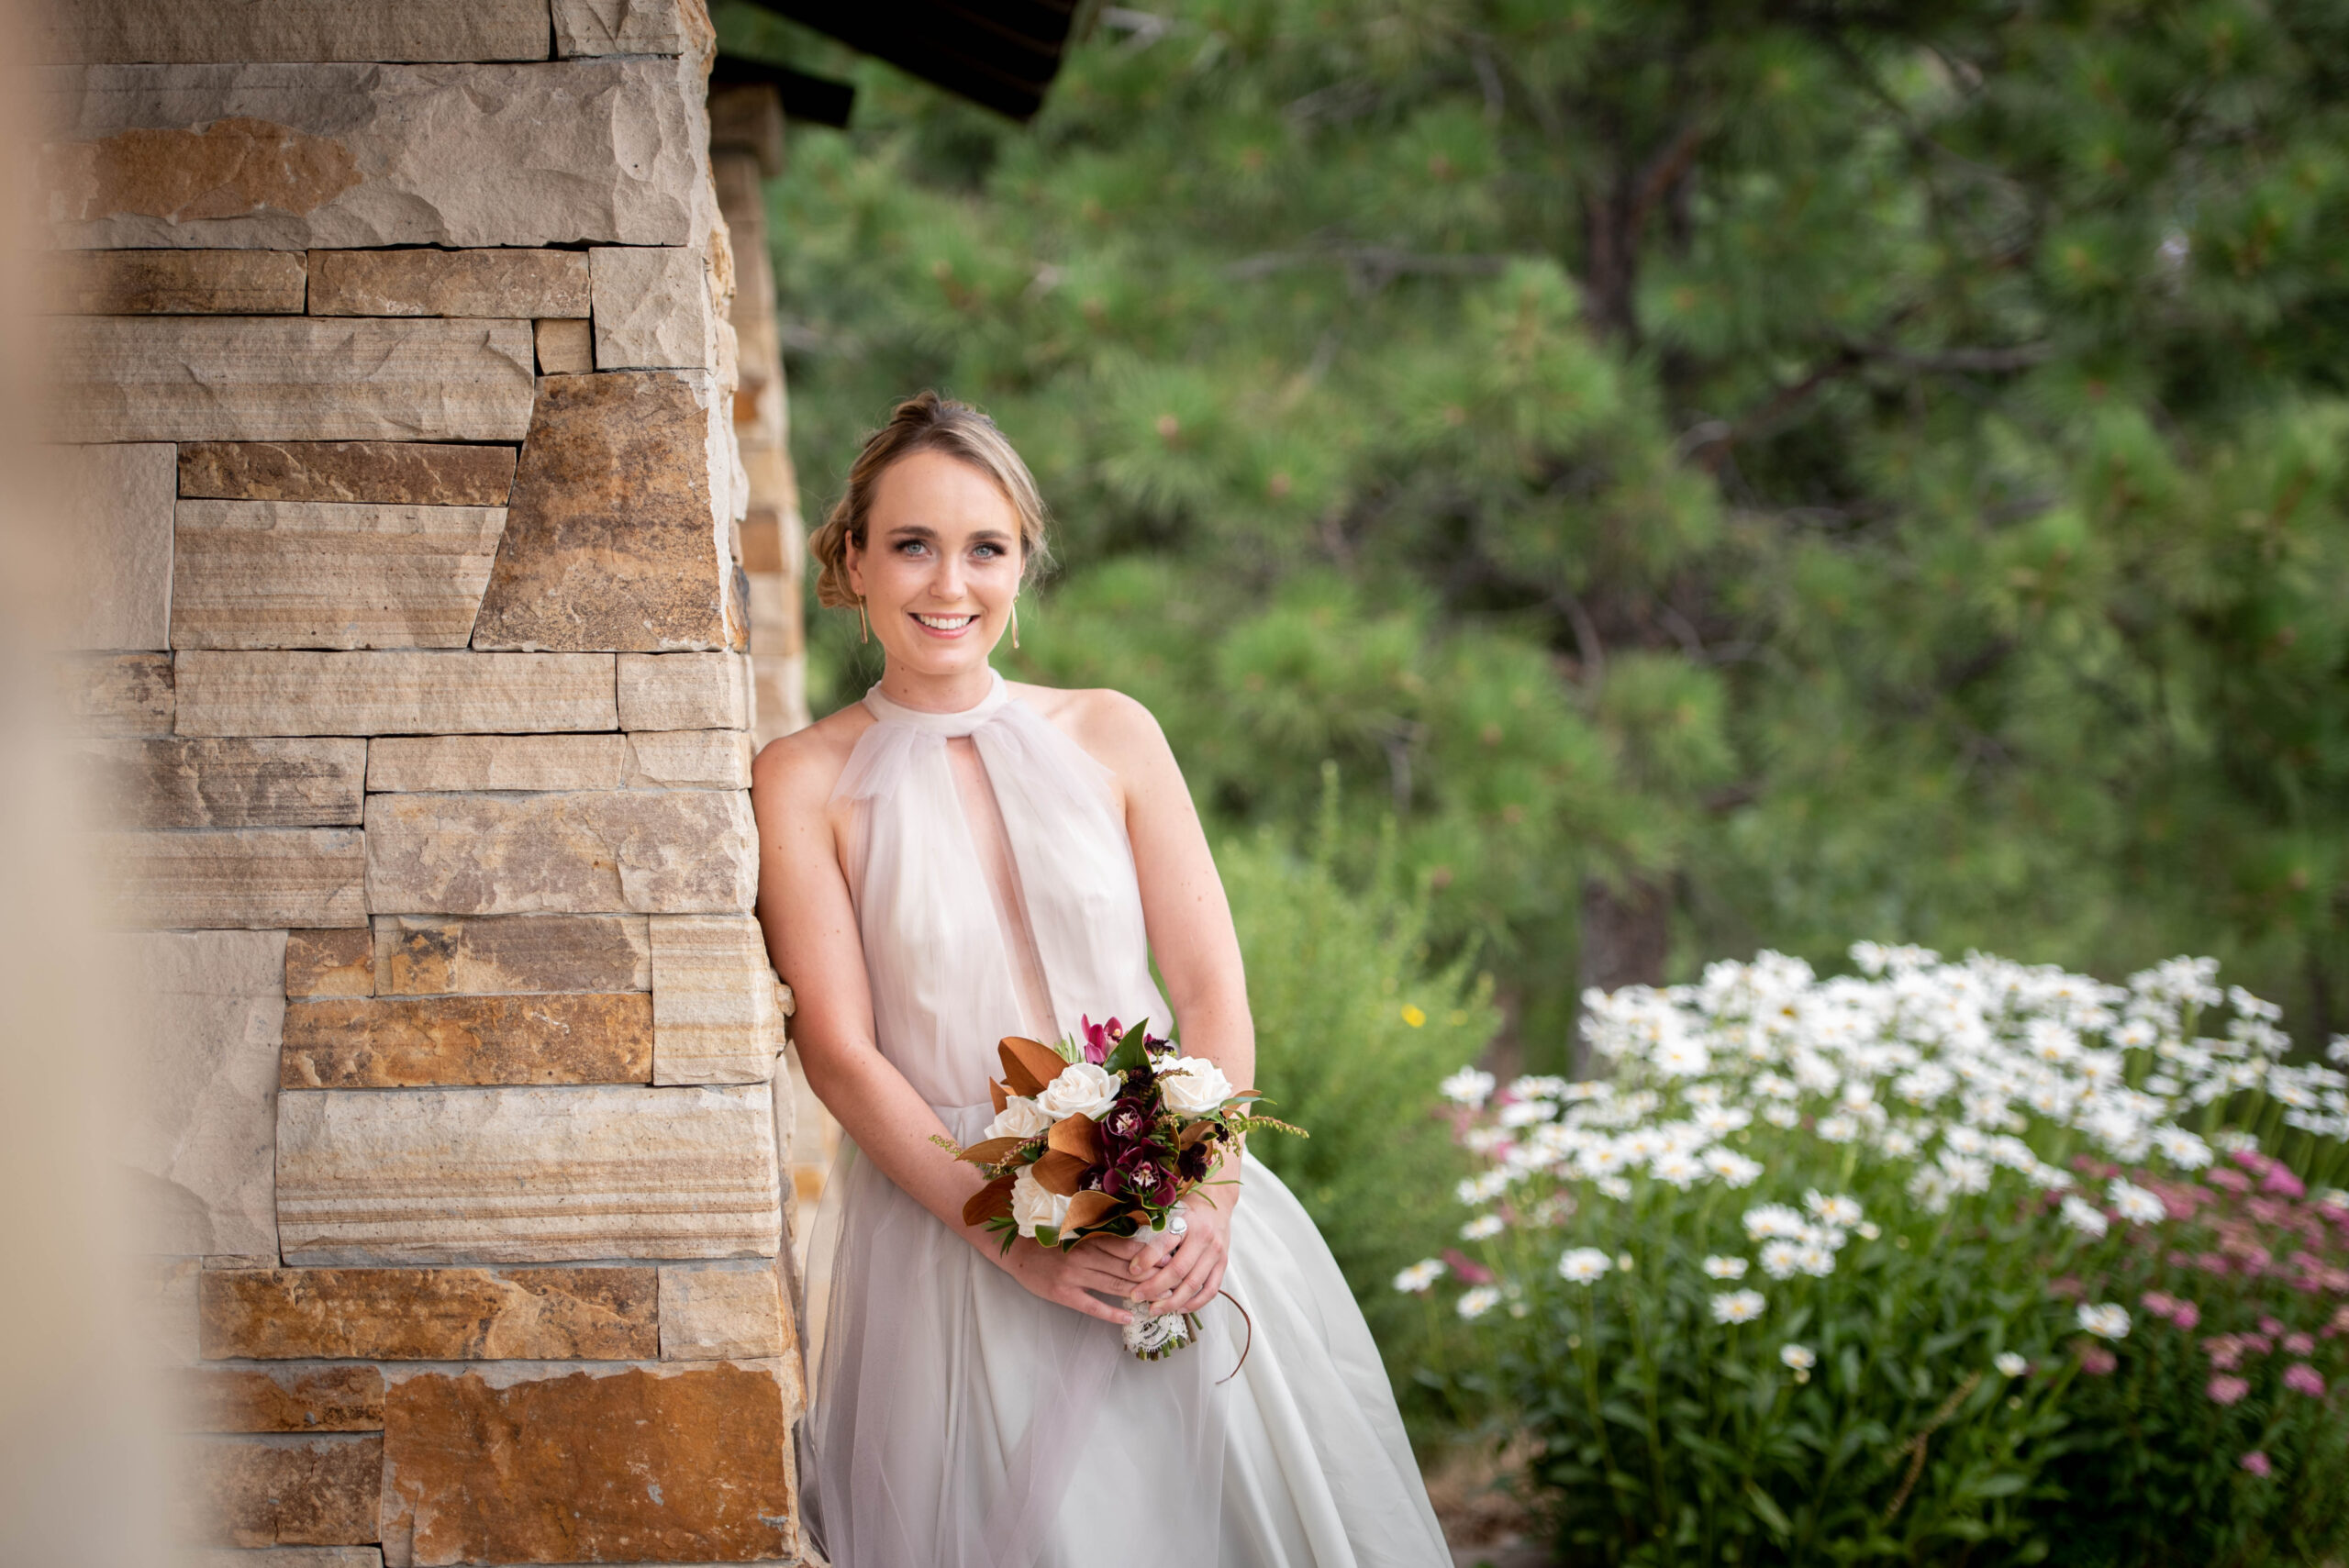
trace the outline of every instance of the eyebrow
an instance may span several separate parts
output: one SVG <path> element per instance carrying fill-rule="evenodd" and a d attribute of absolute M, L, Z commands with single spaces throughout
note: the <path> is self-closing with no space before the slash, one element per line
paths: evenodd
<path fill-rule="evenodd" d="M 936 541 L 940 537 L 939 531 L 926 524 L 910 523 L 896 526 L 888 530 L 885 537 L 893 539 L 919 539 Z M 1012 536 L 1008 532 L 996 528 L 989 528 L 978 530 L 967 537 L 974 542 L 1008 542 Z"/>

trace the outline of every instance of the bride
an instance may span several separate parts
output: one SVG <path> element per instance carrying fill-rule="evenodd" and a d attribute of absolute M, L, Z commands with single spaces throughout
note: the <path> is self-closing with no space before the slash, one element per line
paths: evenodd
<path fill-rule="evenodd" d="M 904 403 L 863 448 L 843 497 L 812 541 L 823 604 L 853 607 L 886 658 L 865 699 L 763 750 L 752 786 L 762 840 L 760 914 L 774 963 L 797 996 L 794 1032 L 807 1080 L 852 1140 L 831 1172 L 810 1247 L 813 1392 L 803 1432 L 806 1521 L 836 1568 L 1126 1568 L 1132 1566 L 1450 1564 L 1375 1346 L 1330 1252 L 1295 1197 L 1252 1154 L 1186 1200 L 1179 1236 L 1089 1240 L 1068 1252 L 1000 1241 L 962 1217 L 983 1177 L 931 1141 L 977 1142 L 995 1116 L 988 1089 L 1001 1037 L 1074 1038 L 1085 1017 L 1149 1022 L 1244 1086 L 1254 1080 L 1254 1043 L 1239 946 L 1216 869 L 1177 764 L 1151 714 L 1122 694 L 1008 684 L 987 662 L 999 638 L 1017 634 L 1017 591 L 1044 551 L 1045 511 L 1030 472 L 990 420 L 972 407 L 926 393 Z M 1198 1340 L 1157 1362 L 1129 1355 L 1119 1333 L 1136 1307 L 1202 1316 Z"/>

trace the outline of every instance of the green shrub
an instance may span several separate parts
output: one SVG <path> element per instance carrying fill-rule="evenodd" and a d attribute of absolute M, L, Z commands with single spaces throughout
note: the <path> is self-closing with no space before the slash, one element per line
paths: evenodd
<path fill-rule="evenodd" d="M 1421 1303 L 1397 1297 L 1388 1283 L 1402 1265 L 1454 1241 L 1460 1218 L 1451 1190 L 1469 1168 L 1445 1118 L 1430 1107 L 1425 1086 L 1456 1062 L 1480 1054 L 1499 1026 L 1486 981 L 1468 975 L 1464 964 L 1432 965 L 1421 939 L 1423 906 L 1383 872 L 1366 892 L 1350 889 L 1333 871 L 1333 831 L 1326 829 L 1304 855 L 1267 833 L 1225 840 L 1217 856 L 1244 951 L 1257 1037 L 1258 1080 L 1272 1114 L 1308 1130 L 1310 1137 L 1260 1136 L 1250 1145 L 1291 1187 L 1321 1230 L 1360 1302 L 1416 1429 L 1443 1414 L 1414 1374 L 1431 1360 L 1431 1320 Z"/>

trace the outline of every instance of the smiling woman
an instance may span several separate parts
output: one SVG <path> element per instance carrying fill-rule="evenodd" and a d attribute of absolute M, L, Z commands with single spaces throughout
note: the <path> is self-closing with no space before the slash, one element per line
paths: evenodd
<path fill-rule="evenodd" d="M 983 414 L 928 394 L 901 405 L 852 467 L 848 493 L 815 539 L 823 603 L 858 606 L 887 655 L 883 679 L 861 701 L 766 747 L 753 770 L 761 846 L 759 913 L 773 959 L 798 999 L 794 1032 L 809 1084 L 847 1133 L 808 1242 L 814 1382 L 805 1432 L 810 1532 L 839 1568 L 1076 1568 L 1080 1565 L 1430 1568 L 1448 1561 L 1372 1338 L 1327 1247 L 1295 1196 L 1253 1154 L 1222 1155 L 1161 1237 L 1088 1235 L 1073 1247 L 998 1244 L 975 1167 L 952 1159 L 1014 1108 L 990 1082 L 1000 1040 L 1074 1040 L 1091 1016 L 1162 1021 L 1225 1087 L 1255 1082 L 1255 1031 L 1230 907 L 1179 768 L 1153 717 L 1123 693 L 1009 684 L 987 662 L 1043 544 L 1044 510 L 1025 466 Z M 1198 1347 L 1167 1362 L 1136 1361 L 1119 1331 L 1148 1318 L 1196 1317 Z"/>

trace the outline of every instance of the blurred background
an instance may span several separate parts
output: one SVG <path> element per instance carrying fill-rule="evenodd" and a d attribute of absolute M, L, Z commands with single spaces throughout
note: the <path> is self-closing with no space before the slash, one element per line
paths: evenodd
<path fill-rule="evenodd" d="M 1057 514 L 1059 565 L 1023 617 L 1018 677 L 1125 688 L 1160 716 L 1215 835 L 1248 946 L 1271 1089 L 1317 1136 L 1286 1158 L 1393 1344 L 1421 1304 L 1385 1289 L 1386 1270 L 1434 1251 L 1457 1220 L 1429 1086 L 1454 1064 L 1569 1072 L 1583 988 L 1691 978 L 1707 960 L 1773 947 L 1836 973 L 1859 938 L 1996 952 L 2113 978 L 2180 951 L 2216 955 L 2226 977 L 2279 1003 L 2303 1051 L 2343 1029 L 2349 1004 L 2349 543 L 2343 456 L 2349 339 L 2349 12 L 2332 4 L 1864 5 L 1213 1 L 1095 10 L 1031 124 L 1013 124 L 746 4 L 714 8 L 722 48 L 856 84 L 847 128 L 798 128 L 769 208 L 803 507 L 820 517 L 861 439 L 896 397 L 930 384 L 987 407 L 1030 460 Z M 807 606 L 809 708 L 828 713 L 878 674 L 852 623 Z"/>

